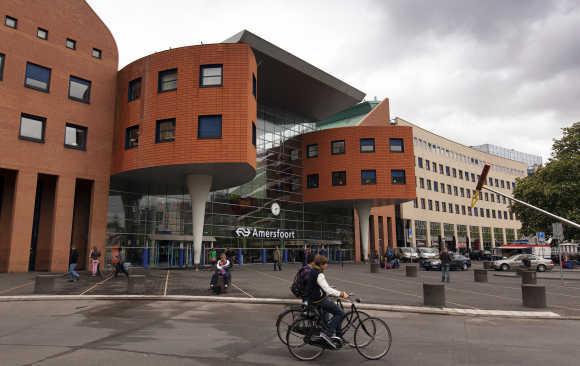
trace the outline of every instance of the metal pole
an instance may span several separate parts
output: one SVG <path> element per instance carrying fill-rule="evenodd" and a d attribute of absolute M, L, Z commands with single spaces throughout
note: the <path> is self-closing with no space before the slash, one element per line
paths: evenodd
<path fill-rule="evenodd" d="M 573 222 L 562 217 L 556 215 L 544 210 L 525 202 L 514 198 L 510 196 L 494 190 L 483 185 L 482 189 L 485 189 L 491 192 L 498 194 L 523 205 L 536 210 L 540 212 L 556 219 L 563 222 L 580 229 L 580 224 Z"/>
<path fill-rule="evenodd" d="M 561 286 L 564 286 L 563 279 L 563 275 L 562 256 L 561 245 L 558 241 L 559 255 L 560 274 Z"/>

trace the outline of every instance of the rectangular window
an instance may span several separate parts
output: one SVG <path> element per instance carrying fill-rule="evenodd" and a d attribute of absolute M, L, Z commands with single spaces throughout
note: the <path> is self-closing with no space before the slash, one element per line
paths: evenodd
<path fill-rule="evenodd" d="M 51 75 L 51 69 L 38 65 L 28 62 L 26 66 L 26 71 L 25 86 L 29 88 L 45 92 L 49 92 Z"/>
<path fill-rule="evenodd" d="M 453 186 L 454 195 L 457 196 L 458 196 L 458 190 L 457 186 Z"/>
<path fill-rule="evenodd" d="M 473 213 L 475 217 L 476 217 L 480 216 L 478 214 L 478 208 L 476 207 L 473 208 Z"/>
<path fill-rule="evenodd" d="M 439 191 L 438 186 L 439 188 L 439 185 L 437 181 L 434 181 L 433 184 L 433 189 L 436 193 L 437 192 Z"/>
<path fill-rule="evenodd" d="M 136 100 L 140 98 L 141 92 L 142 78 L 137 78 L 129 82 L 128 91 L 128 101 L 130 102 Z"/>
<path fill-rule="evenodd" d="M 360 152 L 363 153 L 370 153 L 375 152 L 375 139 L 373 138 L 364 138 L 360 139 Z"/>
<path fill-rule="evenodd" d="M 413 206 L 414 208 L 418 208 L 418 201 L 416 197 L 413 201 Z"/>
<path fill-rule="evenodd" d="M 505 181 L 503 180 L 501 180 L 500 184 L 501 182 L 501 188 L 505 188 Z"/>
<path fill-rule="evenodd" d="M 507 211 L 503 211 L 503 216 L 504 220 L 507 220 L 508 216 Z"/>
<path fill-rule="evenodd" d="M 451 185 L 447 185 L 447 192 L 450 196 L 452 193 L 452 189 Z"/>
<path fill-rule="evenodd" d="M 422 157 L 418 157 L 418 166 L 419 168 L 423 168 L 423 159 Z"/>
<path fill-rule="evenodd" d="M 447 212 L 447 204 L 445 202 L 441 202 L 441 206 L 442 212 Z"/>
<path fill-rule="evenodd" d="M 455 213 L 459 215 L 460 214 L 459 209 L 459 205 L 457 204 L 455 204 Z"/>
<path fill-rule="evenodd" d="M 391 183 L 394 184 L 406 184 L 405 170 L 391 170 Z"/>
<path fill-rule="evenodd" d="M 82 150 L 86 150 L 87 136 L 88 131 L 87 127 L 85 127 L 67 123 L 65 129 L 65 147 L 77 149 Z"/>
<path fill-rule="evenodd" d="M 45 130 L 46 118 L 27 114 L 22 113 L 21 116 L 21 120 L 19 136 L 21 139 L 26 140 L 44 143 L 44 134 Z"/>
<path fill-rule="evenodd" d="M 319 174 L 309 174 L 311 175 L 307 175 L 307 188 L 318 188 L 319 186 Z"/>
<path fill-rule="evenodd" d="M 42 28 L 38 28 L 37 31 L 37 37 L 41 39 L 46 40 L 48 39 L 48 32 L 47 30 Z"/>
<path fill-rule="evenodd" d="M 318 144 L 310 144 L 312 145 L 307 145 L 307 158 L 311 158 L 318 157 Z"/>
<path fill-rule="evenodd" d="M 439 212 L 440 210 L 440 203 L 439 201 L 435 201 L 435 211 Z"/>
<path fill-rule="evenodd" d="M 420 188 L 423 189 L 425 188 L 425 182 L 424 178 L 420 177 L 422 178 L 419 178 Z"/>
<path fill-rule="evenodd" d="M 446 175 L 449 176 L 450 176 L 450 167 L 448 166 L 445 167 Z"/>
<path fill-rule="evenodd" d="M 494 180 L 495 184 L 495 187 L 499 187 L 499 181 L 496 177 Z"/>
<path fill-rule="evenodd" d="M 439 164 L 439 172 L 442 176 L 444 173 L 444 166 L 441 164 Z"/>
<path fill-rule="evenodd" d="M 461 208 L 462 215 L 466 215 L 466 206 L 464 205 L 462 205 Z"/>
<path fill-rule="evenodd" d="M 345 186 L 346 184 L 346 171 L 339 171 L 337 172 L 332 172 L 332 185 L 335 186 Z"/>
<path fill-rule="evenodd" d="M 511 185 L 513 191 L 515 188 L 515 182 L 511 182 Z"/>
<path fill-rule="evenodd" d="M 490 218 L 490 210 L 488 209 L 484 210 L 486 211 L 486 217 L 489 218 Z"/>
<path fill-rule="evenodd" d="M 392 152 L 404 152 L 404 144 L 403 139 L 394 138 L 390 138 L 389 141 L 389 145 L 391 153 Z"/>
<path fill-rule="evenodd" d="M 493 178 L 489 177 L 488 180 L 489 185 L 492 186 L 493 186 Z"/>
<path fill-rule="evenodd" d="M 484 197 L 485 201 L 489 201 L 489 194 L 486 192 L 485 191 Z"/>
<path fill-rule="evenodd" d="M 474 182 L 476 181 L 475 174 L 473 173 L 471 173 L 471 181 Z"/>
<path fill-rule="evenodd" d="M 70 76 L 69 83 L 69 99 L 70 99 L 84 103 L 90 103 L 91 81 L 85 80 L 74 76 Z"/>
<path fill-rule="evenodd" d="M 463 179 L 463 171 L 461 170 L 459 170 L 459 179 Z"/>
<path fill-rule="evenodd" d="M 513 220 L 513 212 L 510 211 L 509 214 L 509 219 L 512 220 Z"/>
<path fill-rule="evenodd" d="M 177 75 L 178 71 L 175 67 L 175 69 L 164 70 L 159 72 L 158 77 L 158 92 L 163 92 L 172 91 L 177 89 Z"/>
<path fill-rule="evenodd" d="M 5 18 L 5 25 L 8 27 L 15 29 L 17 28 L 17 19 L 6 15 Z"/>
<path fill-rule="evenodd" d="M 491 210 L 492 216 L 492 218 L 496 219 L 494 218 L 496 218 L 496 214 L 495 210 Z"/>
<path fill-rule="evenodd" d="M 428 201 L 428 208 L 429 210 L 433 210 L 433 202 L 430 198 Z"/>
<path fill-rule="evenodd" d="M 343 140 L 339 140 L 337 141 L 332 141 L 331 144 L 331 153 L 332 155 L 343 154 L 345 153 L 345 141 Z"/>
<path fill-rule="evenodd" d="M 255 75 L 253 73 L 252 76 L 252 92 L 254 97 L 257 98 L 257 80 Z"/>
<path fill-rule="evenodd" d="M 132 126 L 127 128 L 126 130 L 125 139 L 125 149 L 129 149 L 137 147 L 139 142 L 139 127 L 137 124 L 136 126 Z"/>
<path fill-rule="evenodd" d="M 361 170 L 361 184 L 366 185 L 371 185 L 376 184 L 376 170 Z"/>
<path fill-rule="evenodd" d="M 453 205 L 452 203 L 448 203 L 449 211 L 448 209 L 449 213 L 453 213 Z"/>
<path fill-rule="evenodd" d="M 175 133 L 176 119 L 166 119 L 164 120 L 158 120 L 156 124 L 156 143 L 171 142 L 175 140 Z"/>
<path fill-rule="evenodd" d="M 456 168 L 452 168 L 452 174 L 454 178 L 457 177 L 457 170 Z"/>
<path fill-rule="evenodd" d="M 470 189 L 466 189 L 466 194 L 467 198 L 471 198 L 471 191 Z"/>
<path fill-rule="evenodd" d="M 67 48 L 74 50 L 76 49 L 76 41 L 72 39 L 68 38 L 67 39 L 65 44 Z"/>
<path fill-rule="evenodd" d="M 442 194 L 445 194 L 445 185 L 442 181 L 440 184 L 440 190 Z"/>
<path fill-rule="evenodd" d="M 460 193 L 461 197 L 465 197 L 465 190 L 462 186 L 460 189 Z"/>
<path fill-rule="evenodd" d="M 1 53 L 0 54 L 0 81 L 4 80 L 3 79 L 3 75 L 5 60 L 5 55 Z"/>
<path fill-rule="evenodd" d="M 432 190 L 432 183 L 430 179 L 427 179 L 427 188 L 428 190 Z"/>
<path fill-rule="evenodd" d="M 425 199 L 423 198 L 421 198 L 421 209 L 425 209 L 426 207 L 425 203 Z"/>
<path fill-rule="evenodd" d="M 223 65 L 219 64 L 214 65 L 200 65 L 200 87 L 209 87 L 222 86 L 222 77 Z"/>
<path fill-rule="evenodd" d="M 506 197 L 504 196 L 502 196 L 502 200 L 503 204 L 507 204 Z"/>
<path fill-rule="evenodd" d="M 252 142 L 253 146 L 256 146 L 257 144 L 257 131 L 256 124 L 254 123 L 252 123 Z"/>
<path fill-rule="evenodd" d="M 208 115 L 206 116 L 199 116 L 198 121 L 198 139 L 218 139 L 222 137 L 222 115 Z"/>
<path fill-rule="evenodd" d="M 432 162 L 432 170 L 435 174 L 437 171 L 437 164 L 436 162 Z"/>
<path fill-rule="evenodd" d="M 426 160 L 426 165 L 425 163 L 426 170 L 429 170 L 430 172 L 430 161 L 428 160 Z"/>
<path fill-rule="evenodd" d="M 94 48 L 92 50 L 92 56 L 97 59 L 102 59 L 102 51 L 100 49 Z"/>
<path fill-rule="evenodd" d="M 484 217 L 484 209 L 482 208 L 480 208 L 480 217 Z"/>

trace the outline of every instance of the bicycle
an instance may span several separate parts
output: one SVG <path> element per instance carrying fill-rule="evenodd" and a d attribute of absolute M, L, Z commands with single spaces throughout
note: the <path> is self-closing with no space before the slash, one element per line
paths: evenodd
<path fill-rule="evenodd" d="M 377 360 L 382 358 L 389 352 L 392 342 L 392 335 L 389 327 L 383 320 L 376 317 L 367 316 L 366 318 L 361 318 L 361 313 L 357 308 L 354 301 L 351 301 L 351 312 L 353 317 L 349 321 L 351 327 L 354 327 L 354 340 L 352 344 L 347 341 L 343 344 L 336 344 L 330 345 L 324 340 L 319 335 L 321 331 L 327 331 L 324 315 L 319 308 L 312 306 L 307 306 L 302 316 L 294 321 L 287 330 L 286 339 L 286 344 L 292 356 L 302 361 L 307 361 L 314 360 L 322 355 L 325 350 L 335 350 L 342 349 L 345 344 L 356 349 L 359 354 L 365 358 L 371 360 Z M 355 301 L 360 303 L 360 298 Z"/>

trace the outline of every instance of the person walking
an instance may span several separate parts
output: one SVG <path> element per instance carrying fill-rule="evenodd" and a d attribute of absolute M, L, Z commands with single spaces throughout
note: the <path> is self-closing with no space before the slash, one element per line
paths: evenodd
<path fill-rule="evenodd" d="M 281 265 L 281 253 L 279 247 L 276 247 L 273 254 L 274 262 L 274 271 L 280 270 L 278 271 L 281 271 L 282 270 Z"/>
<path fill-rule="evenodd" d="M 93 246 L 90 253 L 91 267 L 91 276 L 93 276 L 99 275 L 102 279 L 103 275 L 100 270 L 100 260 L 101 254 L 99 250 L 98 250 L 96 246 Z"/>
<path fill-rule="evenodd" d="M 129 274 L 125 267 L 125 257 L 124 253 L 122 249 L 118 249 L 116 256 L 112 259 L 115 265 L 115 270 L 114 275 L 115 279 L 121 272 L 125 274 L 127 278 L 129 278 Z"/>
<path fill-rule="evenodd" d="M 442 276 L 442 278 L 441 282 L 445 282 L 449 283 L 450 281 L 450 277 L 449 273 L 450 269 L 451 257 L 450 253 L 447 251 L 446 247 L 443 247 L 443 249 L 440 254 Z"/>
<path fill-rule="evenodd" d="M 69 272 L 70 278 L 69 282 L 71 282 L 78 281 L 80 277 L 80 274 L 75 270 L 76 268 L 79 256 L 79 252 L 78 251 L 74 245 L 72 245 L 69 257 Z"/>

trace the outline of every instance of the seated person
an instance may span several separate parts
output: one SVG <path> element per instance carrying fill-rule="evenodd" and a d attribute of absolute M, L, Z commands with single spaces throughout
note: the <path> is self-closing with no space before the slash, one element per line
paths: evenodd
<path fill-rule="evenodd" d="M 230 261 L 226 257 L 225 253 L 221 253 L 219 261 L 216 264 L 216 268 L 213 275 L 211 279 L 210 286 L 212 288 L 217 284 L 218 276 L 221 275 L 224 277 L 224 285 L 227 289 L 231 281 L 231 276 L 229 272 L 231 265 Z"/>

